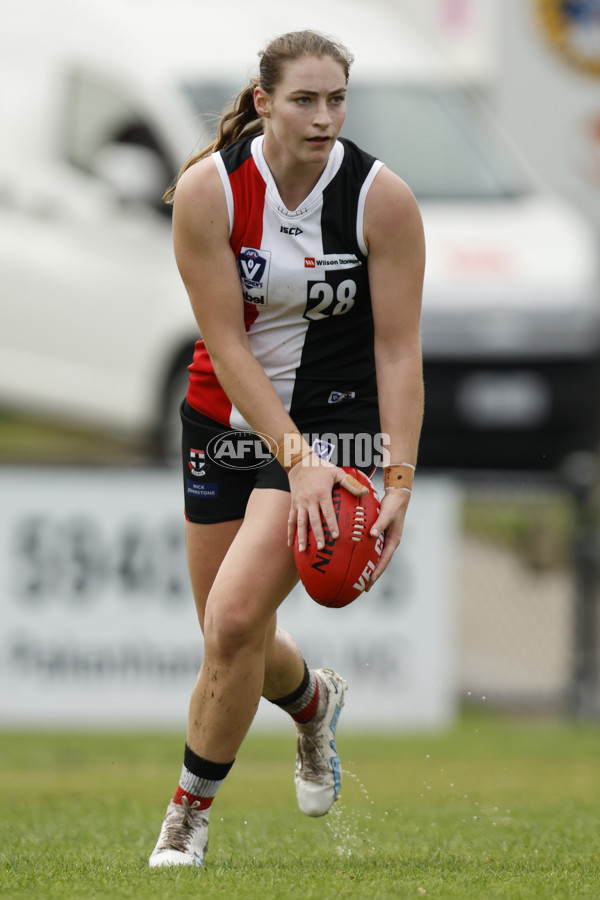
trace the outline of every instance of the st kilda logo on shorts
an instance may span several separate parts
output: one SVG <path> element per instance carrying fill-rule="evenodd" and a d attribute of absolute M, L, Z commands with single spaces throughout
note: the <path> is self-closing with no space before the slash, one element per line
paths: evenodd
<path fill-rule="evenodd" d="M 206 473 L 205 462 L 206 464 L 205 452 L 204 450 L 194 449 L 190 448 L 190 457 L 188 464 L 191 475 L 195 477 L 203 477 Z"/>

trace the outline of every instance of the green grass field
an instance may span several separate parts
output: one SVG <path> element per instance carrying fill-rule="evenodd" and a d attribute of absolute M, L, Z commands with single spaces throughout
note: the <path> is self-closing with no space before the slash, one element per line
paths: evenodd
<path fill-rule="evenodd" d="M 339 745 L 345 774 L 341 800 L 324 819 L 308 819 L 296 810 L 293 786 L 293 733 L 270 737 L 250 734 L 212 809 L 209 853 L 205 870 L 149 870 L 146 864 L 181 767 L 182 737 L 173 735 L 0 733 L 0 895 L 4 898 L 218 898 L 381 898 L 600 898 L 600 727 L 573 723 L 521 721 L 469 713 L 450 732 L 417 736 L 365 736 L 340 732 Z"/>

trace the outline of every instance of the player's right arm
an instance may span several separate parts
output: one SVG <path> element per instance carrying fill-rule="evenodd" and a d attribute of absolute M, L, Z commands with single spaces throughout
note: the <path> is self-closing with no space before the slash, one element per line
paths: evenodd
<path fill-rule="evenodd" d="M 218 379 L 228 397 L 252 426 L 268 435 L 279 436 L 295 428 L 265 372 L 252 354 L 244 325 L 242 291 L 235 258 L 229 242 L 229 225 L 224 191 L 218 171 L 212 159 L 206 158 L 188 169 L 179 180 L 174 197 L 173 222 L 173 237 L 176 261 L 188 294 L 194 314 Z"/>
<path fill-rule="evenodd" d="M 225 195 L 220 176 L 212 159 L 206 158 L 189 168 L 180 178 L 175 192 L 173 218 L 173 236 L 176 261 L 196 319 L 219 382 L 230 400 L 254 430 L 273 437 L 278 443 L 284 435 L 297 430 L 267 375 L 252 353 L 244 323 L 242 290 L 235 257 L 229 242 L 229 223 Z M 311 522 L 317 541 L 324 541 L 321 520 L 321 510 L 332 534 L 336 531 L 336 520 L 332 502 L 332 486 L 346 476 L 342 469 L 321 463 L 314 457 L 315 466 L 297 465 L 290 474 L 291 500 L 290 535 L 298 528 L 299 542 L 306 544 L 307 522 Z"/>

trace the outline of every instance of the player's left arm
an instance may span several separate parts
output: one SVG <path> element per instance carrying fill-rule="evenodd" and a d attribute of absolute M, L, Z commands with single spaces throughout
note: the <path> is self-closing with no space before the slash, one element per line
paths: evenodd
<path fill-rule="evenodd" d="M 382 168 L 371 185 L 365 204 L 365 238 L 369 252 L 368 265 L 375 331 L 375 359 L 382 435 L 389 435 L 389 464 L 396 465 L 407 463 L 416 466 L 424 403 L 423 372 L 420 336 L 420 318 L 425 259 L 425 245 L 421 215 L 414 196 L 406 184 L 387 168 Z M 411 495 L 406 490 L 392 489 L 382 498 L 381 511 L 371 533 L 385 533 L 384 548 L 371 582 L 375 581 L 385 569 L 401 539 L 405 515 Z"/>

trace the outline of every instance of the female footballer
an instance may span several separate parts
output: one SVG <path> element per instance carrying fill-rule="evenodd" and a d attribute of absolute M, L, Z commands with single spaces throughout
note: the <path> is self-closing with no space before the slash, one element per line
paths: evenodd
<path fill-rule="evenodd" d="M 203 865 L 211 803 L 234 761 L 263 695 L 293 717 L 298 734 L 295 782 L 299 809 L 311 816 L 324 815 L 338 797 L 341 771 L 335 743 L 335 729 L 347 684 L 331 669 L 309 670 L 293 638 L 276 625 L 276 611 L 297 581 L 292 545 L 295 536 L 304 550 L 309 523 L 318 545 L 324 544 L 322 517 L 333 537 L 337 537 L 331 490 L 336 483 L 358 496 L 365 489 L 340 467 L 355 464 L 352 458 L 341 459 L 331 434 L 386 435 L 385 495 L 372 534 L 385 534 L 384 548 L 372 580 L 380 577 L 400 541 L 411 489 L 423 411 L 422 362 L 419 329 L 424 262 L 423 230 L 417 203 L 406 184 L 375 158 L 339 136 L 346 115 L 346 94 L 352 55 L 336 41 L 310 30 L 278 36 L 260 55 L 260 71 L 221 119 L 216 141 L 186 163 L 165 199 L 173 204 L 173 237 L 177 263 L 202 335 L 196 347 L 182 413 L 186 538 L 190 575 L 204 641 L 204 660 L 191 698 L 182 772 L 149 866 Z"/>

